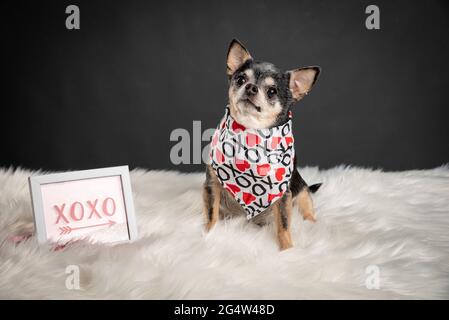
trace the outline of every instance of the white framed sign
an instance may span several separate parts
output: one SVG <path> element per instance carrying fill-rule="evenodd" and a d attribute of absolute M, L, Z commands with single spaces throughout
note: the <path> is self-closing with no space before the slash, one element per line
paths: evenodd
<path fill-rule="evenodd" d="M 75 240 L 85 239 L 92 242 L 113 243 L 128 242 L 137 239 L 137 229 L 128 166 L 120 166 L 107 168 L 29 176 L 29 182 L 36 232 L 39 244 L 52 243 L 62 244 Z"/>

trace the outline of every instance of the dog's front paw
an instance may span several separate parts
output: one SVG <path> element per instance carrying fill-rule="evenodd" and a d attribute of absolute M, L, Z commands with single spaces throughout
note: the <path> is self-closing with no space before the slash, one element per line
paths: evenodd
<path fill-rule="evenodd" d="M 317 221 L 316 218 L 315 214 L 312 212 L 306 212 L 303 214 L 303 218 L 306 220 L 310 221 L 314 223 Z"/>
<path fill-rule="evenodd" d="M 288 231 L 282 231 L 278 234 L 279 246 L 281 251 L 288 249 L 293 247 L 293 243 L 290 232 Z"/>
<path fill-rule="evenodd" d="M 293 244 L 291 243 L 288 244 L 280 245 L 280 251 L 283 251 L 289 249 L 293 247 Z"/>
<path fill-rule="evenodd" d="M 215 227 L 215 222 L 213 221 L 206 223 L 205 228 L 206 232 L 208 232 L 213 229 L 214 225 Z"/>

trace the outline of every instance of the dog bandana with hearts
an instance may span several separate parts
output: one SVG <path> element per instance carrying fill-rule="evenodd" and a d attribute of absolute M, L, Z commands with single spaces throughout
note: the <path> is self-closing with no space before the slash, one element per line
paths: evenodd
<path fill-rule="evenodd" d="M 232 194 L 236 201 L 243 207 L 246 212 L 248 220 L 266 210 L 270 205 L 279 200 L 288 188 L 294 167 L 294 139 L 292 133 L 291 112 L 287 122 L 279 126 L 268 129 L 252 129 L 246 128 L 237 122 L 231 117 L 229 107 L 227 107 L 225 115 L 212 138 L 210 155 L 211 165 L 218 179 L 225 189 Z"/>

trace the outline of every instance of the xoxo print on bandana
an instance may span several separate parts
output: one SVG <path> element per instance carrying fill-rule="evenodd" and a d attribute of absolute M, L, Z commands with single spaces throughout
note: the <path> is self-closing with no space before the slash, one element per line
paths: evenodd
<path fill-rule="evenodd" d="M 230 193 L 246 212 L 248 220 L 263 212 L 272 204 L 281 198 L 285 191 L 287 191 L 294 167 L 294 139 L 292 133 L 291 111 L 287 122 L 279 126 L 268 129 L 252 129 L 246 128 L 237 122 L 231 117 L 229 107 L 227 107 L 226 112 L 212 138 L 210 156 L 210 163 L 217 177 L 224 188 Z"/>

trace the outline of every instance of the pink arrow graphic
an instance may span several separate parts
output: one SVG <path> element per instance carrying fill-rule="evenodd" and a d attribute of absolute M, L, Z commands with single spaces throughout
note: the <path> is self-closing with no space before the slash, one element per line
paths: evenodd
<path fill-rule="evenodd" d="M 106 223 L 98 224 L 94 225 L 79 227 L 75 227 L 73 228 L 69 226 L 60 227 L 59 229 L 60 231 L 60 235 L 69 234 L 74 230 L 89 228 L 97 227 L 102 226 L 109 225 L 109 227 L 110 227 L 116 224 L 116 222 L 112 220 L 110 220 Z"/>

